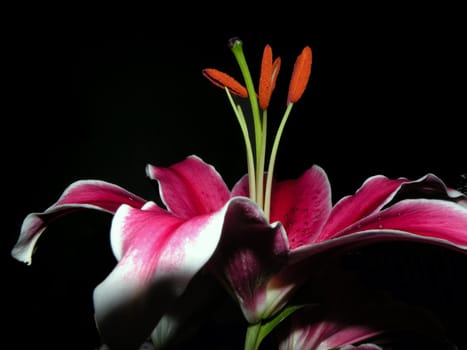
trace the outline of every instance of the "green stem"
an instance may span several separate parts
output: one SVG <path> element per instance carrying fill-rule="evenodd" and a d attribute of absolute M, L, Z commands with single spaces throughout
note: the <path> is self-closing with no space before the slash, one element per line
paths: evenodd
<path fill-rule="evenodd" d="M 261 323 L 256 323 L 258 324 L 252 324 L 248 326 L 245 339 L 245 343 L 244 350 L 256 350 L 258 349 L 260 344 L 259 337 L 260 332 L 261 328 Z"/>

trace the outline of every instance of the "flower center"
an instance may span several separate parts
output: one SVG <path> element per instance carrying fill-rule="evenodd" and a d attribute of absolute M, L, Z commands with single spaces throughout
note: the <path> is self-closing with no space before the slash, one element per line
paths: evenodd
<path fill-rule="evenodd" d="M 311 49 L 307 46 L 297 58 L 293 71 L 289 86 L 286 109 L 275 135 L 269 157 L 268 167 L 266 172 L 267 130 L 267 112 L 270 100 L 280 68 L 281 62 L 280 58 L 273 59 L 271 46 L 267 45 L 264 49 L 259 82 L 259 91 L 257 95 L 243 50 L 243 42 L 238 38 L 232 38 L 228 43 L 237 61 L 244 79 L 245 87 L 233 78 L 226 74 L 215 69 L 204 69 L 203 74 L 216 85 L 225 89 L 228 97 L 241 129 L 245 143 L 247 158 L 249 189 L 249 197 L 257 203 L 263 210 L 269 220 L 273 174 L 279 144 L 285 125 L 293 106 L 301 97 L 307 85 L 311 71 L 312 57 Z M 252 130 L 250 131 L 241 106 L 235 103 L 232 94 L 249 99 L 253 124 Z M 252 138 L 249 132 L 253 133 Z"/>

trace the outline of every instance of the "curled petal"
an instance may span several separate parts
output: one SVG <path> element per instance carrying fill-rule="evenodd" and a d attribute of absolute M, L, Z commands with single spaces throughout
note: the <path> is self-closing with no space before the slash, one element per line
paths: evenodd
<path fill-rule="evenodd" d="M 280 223 L 269 224 L 259 207 L 248 199 L 243 197 L 233 197 L 237 199 L 251 203 L 247 206 L 238 206 L 232 209 L 232 214 L 225 219 L 223 236 L 216 253 L 209 265 L 214 274 L 230 288 L 236 296 L 245 317 L 251 324 L 269 315 L 269 303 L 267 289 L 268 283 L 271 277 L 286 265 L 289 248 L 284 229 Z"/>
<path fill-rule="evenodd" d="M 412 238 L 417 241 L 425 241 L 447 245 L 451 245 L 460 250 L 467 250 L 467 209 L 455 203 L 440 200 L 418 199 L 408 199 L 397 203 L 380 212 L 369 216 L 352 225 L 343 231 L 336 233 L 335 237 L 350 235 L 353 233 L 362 232 L 369 230 L 375 231 L 380 230 L 385 240 L 390 240 L 390 232 L 385 232 L 390 230 L 403 232 L 401 239 L 408 239 Z M 398 235 L 397 233 L 394 237 L 395 241 Z"/>
<path fill-rule="evenodd" d="M 322 252 L 334 249 L 349 250 L 374 243 L 398 241 L 408 241 L 432 244 L 463 252 L 467 252 L 467 209 L 459 204 L 440 200 L 414 199 L 402 201 L 378 213 L 371 215 L 364 219 L 335 234 L 334 238 L 315 244 L 302 247 L 293 251 L 293 261 L 297 262 L 311 257 Z"/>
<path fill-rule="evenodd" d="M 434 175 L 429 174 L 415 181 L 403 179 L 392 180 L 379 176 L 369 178 L 355 195 L 346 197 L 336 204 L 320 236 L 312 243 L 295 247 L 289 257 L 289 265 L 273 278 L 271 282 L 277 291 L 277 303 L 282 302 L 303 283 L 310 271 L 324 256 L 324 252 L 328 256 L 339 252 L 341 253 L 375 243 L 406 241 L 437 245 L 462 252 L 467 252 L 467 209 L 464 204 L 465 197 L 462 193 L 450 190 Z"/>
<path fill-rule="evenodd" d="M 169 167 L 158 167 L 151 165 L 147 165 L 146 172 L 149 178 L 158 181 L 161 198 L 169 211 L 182 218 L 188 218 L 200 215 L 211 213 L 220 209 L 227 201 L 230 197 L 230 192 L 220 175 L 213 166 L 209 165 L 196 156 L 190 156 L 184 160 Z"/>
<path fill-rule="evenodd" d="M 337 232 L 362 218 L 378 211 L 393 198 L 395 192 L 399 189 L 401 184 L 408 181 L 407 179 L 389 179 L 384 176 L 378 175 L 367 179 L 358 191 L 353 195 L 342 198 L 334 207 L 328 221 L 316 241 L 320 241 L 325 240 L 332 236 L 334 232 Z"/>
<path fill-rule="evenodd" d="M 455 189 L 447 187 L 440 178 L 433 174 L 430 173 L 414 181 L 408 181 L 402 184 L 399 190 L 394 195 L 393 201 L 397 201 L 406 198 L 425 198 L 438 199 L 450 201 L 458 204 L 467 207 L 467 195 Z"/>
<path fill-rule="evenodd" d="M 334 207 L 327 223 L 317 240 L 318 241 L 326 240 L 337 235 L 348 227 L 371 215 L 375 214 L 384 208 L 404 199 L 416 198 L 437 199 L 451 203 L 455 203 L 459 207 L 466 208 L 465 203 L 467 197 L 460 192 L 448 188 L 439 178 L 432 174 L 428 174 L 413 182 L 406 179 L 389 179 L 383 176 L 375 176 L 368 179 L 354 195 L 342 198 Z"/>
<path fill-rule="evenodd" d="M 107 212 L 113 214 L 122 203 L 139 209 L 147 201 L 116 185 L 102 181 L 94 180 L 81 180 L 70 185 L 63 193 L 56 203 L 55 203 L 43 212 L 29 214 L 25 219 L 22 224 L 20 236 L 11 253 L 13 257 L 28 264 L 31 264 L 32 256 L 35 245 L 40 236 L 49 224 L 64 216 L 78 211 L 92 209 Z"/>

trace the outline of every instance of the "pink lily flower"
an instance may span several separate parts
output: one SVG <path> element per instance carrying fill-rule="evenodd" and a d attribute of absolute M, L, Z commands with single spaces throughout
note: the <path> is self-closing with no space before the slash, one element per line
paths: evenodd
<path fill-rule="evenodd" d="M 222 281 L 238 302 L 247 321 L 253 324 L 274 315 L 285 306 L 293 292 L 306 280 L 316 255 L 351 249 L 376 242 L 399 240 L 408 240 L 442 245 L 452 249 L 467 251 L 467 197 L 460 192 L 446 187 L 442 181 L 431 173 L 415 181 L 404 179 L 389 179 L 383 176 L 370 177 L 354 195 L 346 197 L 333 206 L 329 181 L 323 169 L 315 165 L 297 179 L 276 182 L 272 176 L 275 152 L 271 158 L 269 170 L 264 172 L 265 118 L 258 115 L 254 123 L 260 128 L 256 134 L 256 169 L 252 154 L 248 155 L 250 171 L 230 191 L 218 172 L 195 155 L 168 167 L 147 166 L 146 171 L 149 178 L 158 182 L 164 209 L 116 185 L 102 181 L 86 180 L 72 183 L 54 204 L 42 212 L 29 214 L 24 220 L 19 238 L 12 251 L 14 258 L 29 264 L 37 241 L 46 228 L 56 220 L 80 210 L 99 210 L 113 215 L 111 230 L 111 244 L 117 263 L 112 272 L 94 290 L 95 319 L 105 343 L 113 349 L 135 349 L 145 341 L 167 312 L 172 309 L 195 276 L 203 270 L 210 271 Z M 289 108 L 303 95 L 311 67 L 311 50 L 307 47 L 297 59 L 287 100 Z M 259 107 L 266 110 L 276 81 L 280 60 L 272 61 L 272 51 L 266 47 L 264 65 L 269 78 L 264 76 Z M 209 71 L 216 82 L 230 89 L 233 81 L 216 71 Z M 244 90 L 235 83 L 235 91 L 240 96 L 255 99 L 256 94 L 250 85 Z"/>
<path fill-rule="evenodd" d="M 269 224 L 255 203 L 244 197 L 231 198 L 227 187 L 216 170 L 197 157 L 192 156 L 167 168 L 148 165 L 147 172 L 150 177 L 158 180 L 160 185 L 160 195 L 168 209 L 159 208 L 154 202 L 145 200 L 116 185 L 102 181 L 88 180 L 75 182 L 67 188 L 57 202 L 41 213 L 31 213 L 24 220 L 19 238 L 12 251 L 13 257 L 30 265 L 37 241 L 46 228 L 56 220 L 80 210 L 92 209 L 114 214 L 111 229 L 111 244 L 113 252 L 118 262 L 112 272 L 94 290 L 95 319 L 104 342 L 113 349 L 132 349 L 141 345 L 149 336 L 165 313 L 171 309 L 193 278 L 208 261 L 224 238 L 228 238 L 246 242 L 250 239 L 252 243 L 245 246 L 250 252 L 249 259 L 262 261 L 265 249 L 258 249 L 260 244 L 267 246 L 268 261 L 281 261 L 287 254 L 287 243 L 285 233 L 279 224 Z M 277 272 L 278 267 L 271 266 L 267 269 Z M 249 271 L 253 275 L 263 271 Z"/>
<path fill-rule="evenodd" d="M 258 95 L 254 90 L 242 50 L 242 42 L 235 38 L 230 45 L 238 61 L 246 83 L 246 88 L 229 75 L 211 68 L 203 71 L 206 77 L 216 85 L 224 88 L 232 101 L 230 94 L 243 98 L 250 98 L 256 142 L 256 164 L 250 152 L 249 135 L 244 130 L 249 172 L 232 188 L 232 196 L 248 197 L 257 202 L 269 222 L 281 224 L 287 233 L 289 255 L 280 272 L 268 278 L 250 279 L 249 273 L 251 262 L 245 263 L 241 252 L 231 247 L 222 247 L 212 259 L 212 270 L 236 295 L 245 317 L 252 324 L 273 316 L 285 306 L 292 293 L 309 278 L 310 272 L 314 270 L 316 257 L 352 249 L 373 243 L 403 240 L 435 244 L 465 252 L 467 248 L 467 196 L 461 192 L 447 187 L 439 178 L 432 174 L 428 174 L 416 180 L 402 178 L 392 179 L 379 175 L 368 178 L 354 195 L 343 198 L 333 206 L 331 199 L 331 186 L 324 170 L 316 165 L 307 170 L 297 179 L 275 181 L 273 171 L 277 148 L 285 123 L 293 106 L 303 94 L 310 76 L 312 55 L 310 47 L 306 47 L 297 58 L 289 85 L 287 108 L 273 143 L 268 170 L 264 172 L 265 140 L 268 107 L 280 67 L 280 59 L 272 60 L 272 49 L 268 46 L 264 48 Z M 244 121 L 240 105 L 231 104 L 243 130 Z M 266 176 L 266 185 L 262 182 Z M 263 113 L 260 118 L 260 108 Z"/>
<path fill-rule="evenodd" d="M 344 197 L 333 206 L 331 202 L 331 190 L 329 181 L 323 169 L 315 165 L 297 179 L 273 183 L 270 221 L 282 223 L 287 233 L 290 250 L 288 264 L 267 283 L 266 289 L 261 293 L 250 291 L 248 295 L 255 295 L 249 302 L 257 306 L 248 308 L 246 312 L 250 321 L 254 322 L 261 318 L 270 317 L 286 304 L 290 296 L 308 277 L 314 266 L 314 257 L 339 251 L 349 250 L 377 242 L 404 241 L 423 242 L 442 246 L 463 252 L 467 252 L 467 195 L 447 187 L 439 178 L 430 173 L 414 181 L 402 178 L 392 179 L 379 175 L 368 178 L 355 194 Z M 247 179 L 243 178 L 234 188 L 232 193 L 235 197 L 248 194 Z M 235 271 L 227 267 L 225 276 L 235 275 Z M 239 300 L 245 300 L 245 294 L 238 290 Z M 237 289 L 236 284 L 232 283 L 230 288 Z"/>

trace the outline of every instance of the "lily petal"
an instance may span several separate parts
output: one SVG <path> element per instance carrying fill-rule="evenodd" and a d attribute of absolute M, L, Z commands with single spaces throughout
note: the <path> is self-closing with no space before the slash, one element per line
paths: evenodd
<path fill-rule="evenodd" d="M 402 184 L 408 181 L 407 179 L 398 179 L 394 180 L 380 175 L 367 179 L 354 195 L 344 197 L 336 203 L 326 226 L 315 241 L 321 241 L 329 238 L 335 232 L 357 221 L 361 218 L 378 211 L 389 201 L 400 186 Z"/>
<path fill-rule="evenodd" d="M 272 191 L 271 216 L 271 222 L 279 221 L 283 224 L 287 232 L 291 250 L 314 241 L 326 222 L 332 209 L 330 184 L 324 171 L 321 167 L 314 165 L 296 180 L 288 180 L 274 183 Z"/>
<path fill-rule="evenodd" d="M 214 274 L 229 287 L 236 297 L 247 321 L 253 323 L 264 317 L 268 310 L 269 304 L 267 300 L 267 285 L 271 277 L 286 265 L 289 248 L 285 230 L 279 222 L 269 224 L 260 208 L 248 199 L 241 197 L 233 197 L 237 200 L 242 200 L 252 203 L 247 207 L 237 207 L 237 215 L 231 215 L 226 218 L 222 240 L 216 253 L 213 257 L 209 265 Z"/>
<path fill-rule="evenodd" d="M 300 246 L 308 244 L 314 241 L 321 231 L 329 216 L 332 208 L 330 183 L 325 172 L 321 167 L 314 165 L 297 179 L 280 181 L 274 181 L 272 185 L 271 207 L 270 222 L 281 222 L 287 233 L 290 246 L 292 250 Z M 244 175 L 234 186 L 232 190 L 232 196 L 248 196 L 249 191 L 248 182 L 248 177 Z"/>
<path fill-rule="evenodd" d="M 117 211 L 112 222 L 111 237 L 113 252 L 120 260 L 114 269 L 104 281 L 96 287 L 94 294 L 95 315 L 98 327 L 106 344 L 113 349 L 134 349 L 148 337 L 166 312 L 172 310 L 176 299 L 184 292 L 188 284 L 217 250 L 221 237 L 229 236 L 236 232 L 263 233 L 268 224 L 262 222 L 262 218 L 257 216 L 258 209 L 254 203 L 247 198 L 237 197 L 228 201 L 219 211 L 185 220 L 166 211 L 149 202 L 140 210 L 123 204 Z"/>
<path fill-rule="evenodd" d="M 325 253 L 329 256 L 335 253 L 340 253 L 378 242 L 409 241 L 439 245 L 463 252 L 467 252 L 467 209 L 464 204 L 467 197 L 460 192 L 447 188 L 441 180 L 431 173 L 415 181 L 404 179 L 391 180 L 383 176 L 375 176 L 367 180 L 355 195 L 344 197 L 334 207 L 321 233 L 313 233 L 313 239 L 306 244 L 292 245 L 287 266 L 271 279 L 268 288 L 268 297 L 271 301 L 271 307 L 281 307 L 295 290 L 306 281 L 307 277 L 319 262 L 319 257 Z M 297 228 L 287 223 L 287 215 L 283 215 L 288 237 L 300 236 L 300 231 L 296 232 Z M 307 220 L 303 216 L 300 221 Z"/>
<path fill-rule="evenodd" d="M 209 165 L 196 156 L 193 155 L 188 157 L 184 160 L 169 167 L 159 167 L 149 164 L 146 168 L 146 173 L 150 179 L 158 181 L 160 191 L 160 195 L 165 205 L 169 211 L 182 218 L 188 218 L 214 212 L 222 207 L 230 197 L 230 191 L 220 175 L 213 166 Z"/>
<path fill-rule="evenodd" d="M 348 227 L 346 230 L 336 233 L 334 237 L 349 235 L 355 232 L 361 232 L 369 230 L 381 230 L 381 233 L 386 236 L 391 234 L 390 230 L 404 232 L 406 236 L 415 236 L 414 239 L 421 241 L 430 241 L 441 244 L 452 245 L 456 248 L 463 250 L 467 249 L 467 209 L 454 203 L 440 200 L 418 199 L 409 199 L 397 203 L 382 211 L 369 216 Z"/>
<path fill-rule="evenodd" d="M 249 195 L 249 182 L 248 175 L 244 175 L 233 187 L 231 192 L 231 196 L 235 197 L 236 196 L 248 197 Z"/>
<path fill-rule="evenodd" d="M 96 180 L 81 180 L 71 184 L 63 193 L 58 200 L 58 201 L 44 211 L 39 213 L 30 213 L 23 222 L 18 240 L 13 248 L 11 253 L 14 258 L 31 265 L 33 251 L 37 241 L 49 224 L 66 215 L 83 210 L 92 209 L 107 212 L 113 214 L 122 203 L 137 208 L 143 206 L 146 201 L 138 196 L 116 185 L 107 182 Z"/>
<path fill-rule="evenodd" d="M 332 238 L 318 243 L 298 248 L 292 252 L 291 262 L 295 263 L 304 259 L 308 259 L 319 253 L 335 249 L 346 250 L 354 249 L 371 243 L 398 241 L 408 241 L 432 244 L 463 252 L 467 252 L 467 208 L 452 202 L 440 200 L 418 199 L 412 199 L 399 202 L 386 209 L 360 220 L 342 231 L 336 232 Z"/>
<path fill-rule="evenodd" d="M 401 200 L 405 198 L 422 198 L 441 199 L 447 201 L 454 202 L 466 208 L 467 196 L 458 191 L 448 188 L 439 178 L 432 174 L 428 174 L 413 182 L 403 178 L 397 179 L 389 179 L 380 175 L 369 178 L 355 194 L 341 199 L 334 207 L 327 223 L 316 241 L 322 241 L 328 239 L 348 226 L 363 218 L 379 211 L 385 206 L 393 202 Z"/>
<path fill-rule="evenodd" d="M 430 173 L 414 181 L 405 182 L 397 192 L 394 197 L 394 200 L 409 198 L 417 198 L 421 197 L 426 198 L 448 200 L 456 203 L 465 207 L 467 207 L 467 195 L 455 189 L 447 187 L 445 183 L 440 178 L 433 174 Z"/>
<path fill-rule="evenodd" d="M 373 337 L 381 333 L 381 331 L 376 331 L 369 326 L 357 323 L 357 324 L 340 323 L 339 319 L 335 319 L 331 316 L 326 316 L 323 312 L 322 306 L 314 306 L 292 316 L 292 322 L 298 322 L 292 324 L 292 328 L 287 339 L 280 344 L 279 349 L 282 350 L 290 349 L 299 350 L 323 350 L 336 348 L 343 345 L 356 343 Z M 301 316 L 301 320 L 294 319 Z"/>

